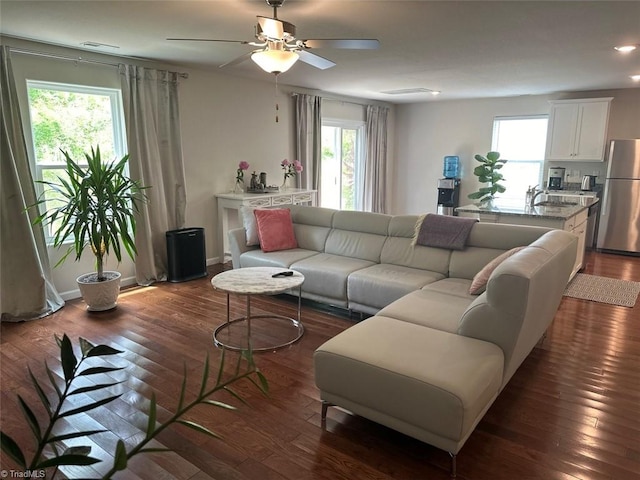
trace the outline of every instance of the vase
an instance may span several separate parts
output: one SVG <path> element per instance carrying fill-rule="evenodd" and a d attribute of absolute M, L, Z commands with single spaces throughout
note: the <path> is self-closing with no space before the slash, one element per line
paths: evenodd
<path fill-rule="evenodd" d="M 240 194 L 245 192 L 245 185 L 243 180 L 236 180 L 235 186 L 234 189 L 234 193 Z"/>
<path fill-rule="evenodd" d="M 286 174 L 284 177 L 284 179 L 282 185 L 280 186 L 280 190 L 285 190 L 289 188 L 290 188 L 289 182 L 289 178 Z"/>

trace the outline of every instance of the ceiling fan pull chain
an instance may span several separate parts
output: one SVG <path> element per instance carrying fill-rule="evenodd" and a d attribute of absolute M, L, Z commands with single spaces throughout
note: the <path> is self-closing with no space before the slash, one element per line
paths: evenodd
<path fill-rule="evenodd" d="M 276 112 L 275 117 L 275 122 L 279 124 L 279 118 L 278 111 L 279 113 L 278 94 L 278 76 L 276 73 L 275 78 L 275 108 Z"/>

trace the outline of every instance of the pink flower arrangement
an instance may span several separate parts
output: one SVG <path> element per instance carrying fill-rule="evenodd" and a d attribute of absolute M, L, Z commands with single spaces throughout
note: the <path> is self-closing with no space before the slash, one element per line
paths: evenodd
<path fill-rule="evenodd" d="M 249 169 L 250 165 L 248 162 L 244 161 L 240 161 L 238 165 L 236 180 L 237 183 L 242 183 L 244 180 L 244 171 Z"/>
<path fill-rule="evenodd" d="M 295 160 L 291 162 L 285 158 L 281 163 L 282 168 L 285 172 L 284 174 L 284 178 L 292 177 L 299 173 L 303 171 L 303 166 L 299 160 Z"/>

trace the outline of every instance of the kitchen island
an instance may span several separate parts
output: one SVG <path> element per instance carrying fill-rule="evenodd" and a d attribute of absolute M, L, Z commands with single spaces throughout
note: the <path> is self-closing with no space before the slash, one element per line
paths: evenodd
<path fill-rule="evenodd" d="M 570 231 L 579 237 L 577 256 L 571 278 L 582 268 L 584 258 L 587 223 L 589 208 L 598 203 L 599 198 L 590 196 L 567 196 L 555 194 L 545 194 L 537 198 L 534 206 L 525 205 L 521 206 L 500 205 L 499 200 L 490 207 L 473 205 L 467 205 L 456 208 L 456 213 L 462 217 L 475 218 L 482 222 L 500 223 L 520 225 L 539 226 Z"/>

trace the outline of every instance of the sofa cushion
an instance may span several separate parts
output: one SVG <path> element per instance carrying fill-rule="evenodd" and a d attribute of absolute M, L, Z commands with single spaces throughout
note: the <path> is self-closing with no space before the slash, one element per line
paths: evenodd
<path fill-rule="evenodd" d="M 446 278 L 424 286 L 421 290 L 439 292 L 444 294 L 456 296 L 464 298 L 471 302 L 477 298 L 477 295 L 473 295 L 468 292 L 471 284 L 471 280 L 458 278 Z"/>
<path fill-rule="evenodd" d="M 503 358 L 501 349 L 490 343 L 428 328 L 378 315 L 352 326 L 318 348 L 314 354 L 315 378 L 323 399 L 335 403 L 366 417 L 455 453 L 496 397 L 501 387 Z"/>
<path fill-rule="evenodd" d="M 294 263 L 289 267 L 305 275 L 305 282 L 303 285 L 303 292 L 308 292 L 314 295 L 331 299 L 339 300 L 338 306 L 346 306 L 347 294 L 347 278 L 353 272 L 373 265 L 373 262 L 354 258 L 324 253 L 319 253 Z"/>
<path fill-rule="evenodd" d="M 476 295 L 480 294 L 486 290 L 486 285 L 490 276 L 497 267 L 505 260 L 516 253 L 525 248 L 525 245 L 520 247 L 516 247 L 501 254 L 482 268 L 474 277 L 469 288 L 469 294 Z"/>
<path fill-rule="evenodd" d="M 391 264 L 377 264 L 354 272 L 349 275 L 347 291 L 350 303 L 368 305 L 380 309 L 401 297 L 428 284 L 444 278 L 444 275 L 435 272 Z"/>
<path fill-rule="evenodd" d="M 257 224 L 256 219 L 254 214 L 255 208 L 253 207 L 244 206 L 240 208 L 240 213 L 246 234 L 246 246 L 252 246 L 259 245 L 259 241 Z"/>
<path fill-rule="evenodd" d="M 454 333 L 458 331 L 460 319 L 475 297 L 468 295 L 464 297 L 441 292 L 431 288 L 413 291 L 383 308 L 378 314 L 381 315 L 447 332 Z M 435 286 L 440 282 L 429 285 Z"/>
<path fill-rule="evenodd" d="M 286 209 L 258 209 L 253 211 L 256 218 L 261 249 L 265 252 L 269 252 L 297 248 L 297 242 L 294 233 L 290 210 Z"/>
<path fill-rule="evenodd" d="M 292 264 L 301 260 L 319 254 L 314 251 L 297 248 L 271 252 L 264 252 L 260 249 L 250 250 L 240 255 L 240 268 L 268 266 L 269 267 L 278 267 L 289 268 Z"/>

